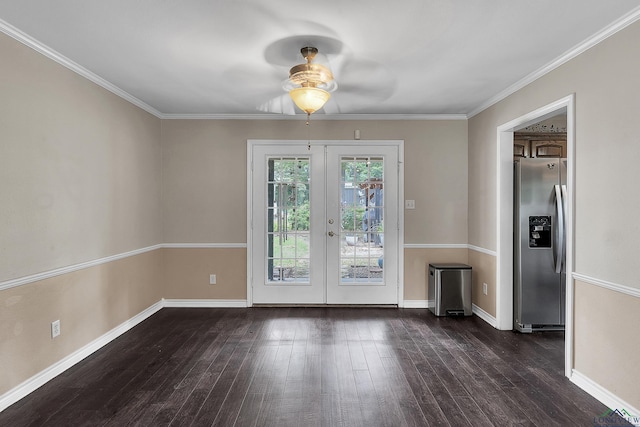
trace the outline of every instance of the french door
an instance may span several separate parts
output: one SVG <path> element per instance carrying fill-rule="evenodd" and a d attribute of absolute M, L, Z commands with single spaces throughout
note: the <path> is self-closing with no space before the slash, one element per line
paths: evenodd
<path fill-rule="evenodd" d="M 399 160 L 399 143 L 334 142 L 294 143 L 282 144 L 250 140 L 249 249 L 249 290 L 252 303 L 259 304 L 398 304 Z"/>

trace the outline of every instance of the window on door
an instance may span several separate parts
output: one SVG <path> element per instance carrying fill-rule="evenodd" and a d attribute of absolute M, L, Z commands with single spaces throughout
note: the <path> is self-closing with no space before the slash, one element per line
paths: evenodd
<path fill-rule="evenodd" d="M 310 198 L 311 186 L 309 171 L 310 163 L 309 158 L 301 157 L 278 157 L 268 159 L 268 176 L 266 205 L 267 231 L 267 277 L 269 282 L 286 283 L 309 282 L 310 264 Z"/>
<path fill-rule="evenodd" d="M 383 282 L 384 209 L 384 170 L 383 157 L 341 157 L 341 250 L 340 256 L 341 282 L 358 283 Z"/>

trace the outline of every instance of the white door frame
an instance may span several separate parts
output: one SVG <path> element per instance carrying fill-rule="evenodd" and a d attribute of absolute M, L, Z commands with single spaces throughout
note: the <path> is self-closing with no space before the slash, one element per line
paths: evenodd
<path fill-rule="evenodd" d="M 398 240 L 396 257 L 398 265 L 397 271 L 398 301 L 398 307 L 404 307 L 404 190 L 404 140 L 305 140 L 278 140 L 248 139 L 247 144 L 247 307 L 253 306 L 253 295 L 252 288 L 254 277 L 252 269 L 253 230 L 253 196 L 254 192 L 252 175 L 253 171 L 253 147 L 257 145 L 276 145 L 289 144 L 296 146 L 311 144 L 312 145 L 369 145 L 373 146 L 380 145 L 393 145 L 398 146 Z"/>
<path fill-rule="evenodd" d="M 573 332 L 574 292 L 573 288 L 574 242 L 575 174 L 575 95 L 572 94 L 499 126 L 497 130 L 497 197 L 496 218 L 497 240 L 496 277 L 496 323 L 499 330 L 511 330 L 513 326 L 513 132 L 517 130 L 555 115 L 560 111 L 566 110 L 567 116 L 567 187 L 568 195 L 567 212 L 566 285 L 565 356 L 565 376 L 570 377 L 573 360 Z"/>

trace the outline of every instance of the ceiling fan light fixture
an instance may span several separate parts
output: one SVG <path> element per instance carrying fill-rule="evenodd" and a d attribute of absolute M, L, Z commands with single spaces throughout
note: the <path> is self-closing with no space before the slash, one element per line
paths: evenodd
<path fill-rule="evenodd" d="M 323 107 L 330 97 L 330 93 L 320 88 L 308 86 L 305 86 L 293 89 L 288 92 L 290 96 L 296 105 L 303 111 L 309 115 Z"/>
<path fill-rule="evenodd" d="M 295 65 L 290 71 L 290 81 L 294 84 L 302 85 L 309 84 L 316 84 L 314 85 L 326 84 L 334 79 L 333 75 L 327 67 L 321 64 L 309 63 Z"/>
<path fill-rule="evenodd" d="M 316 111 L 322 108 L 329 99 L 330 95 L 329 91 L 333 90 L 337 87 L 332 72 L 327 66 L 320 64 L 311 62 L 319 51 L 314 47 L 303 47 L 300 52 L 307 62 L 295 66 L 290 69 L 289 78 L 284 86 L 289 92 L 290 96 L 296 105 L 309 116 Z"/>

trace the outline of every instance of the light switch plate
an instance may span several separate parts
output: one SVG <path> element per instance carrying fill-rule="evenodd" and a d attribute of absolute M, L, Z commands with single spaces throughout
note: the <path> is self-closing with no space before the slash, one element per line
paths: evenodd
<path fill-rule="evenodd" d="M 405 200 L 405 208 L 408 209 L 415 209 L 415 200 Z"/>

